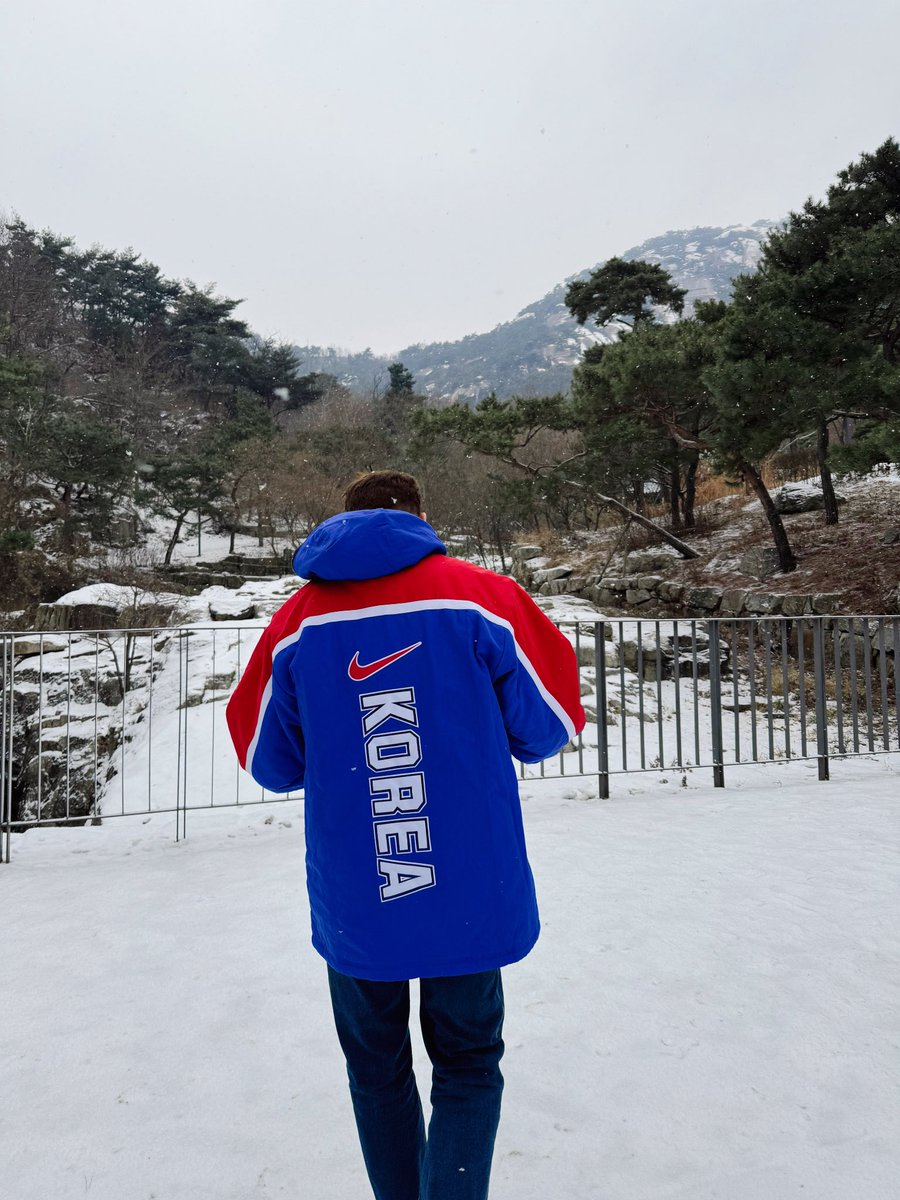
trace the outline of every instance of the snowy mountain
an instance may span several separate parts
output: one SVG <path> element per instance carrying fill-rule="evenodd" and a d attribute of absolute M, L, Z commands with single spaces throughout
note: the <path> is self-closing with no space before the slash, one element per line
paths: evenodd
<path fill-rule="evenodd" d="M 433 398 L 444 396 L 474 402 L 493 390 L 502 398 L 514 394 L 543 394 L 568 390 L 572 369 L 590 343 L 615 340 L 615 328 L 580 327 L 567 311 L 563 298 L 570 280 L 588 276 L 601 262 L 567 279 L 510 320 L 485 333 L 468 335 L 459 341 L 412 345 L 387 358 L 374 355 L 369 350 L 357 355 L 315 346 L 296 347 L 305 371 L 322 371 L 336 375 L 346 384 L 369 390 L 380 373 L 386 377 L 387 363 L 399 359 L 414 373 L 418 390 Z M 763 220 L 749 226 L 703 227 L 664 233 L 624 252 L 622 258 L 659 263 L 688 294 L 688 309 L 696 299 L 729 299 L 733 277 L 755 270 L 765 238 L 778 222 Z"/>

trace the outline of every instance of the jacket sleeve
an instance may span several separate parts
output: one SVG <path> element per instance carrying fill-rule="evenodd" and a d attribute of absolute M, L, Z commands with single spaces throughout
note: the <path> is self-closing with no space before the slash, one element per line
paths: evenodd
<path fill-rule="evenodd" d="M 227 706 L 226 713 L 230 733 L 241 765 L 267 790 L 284 793 L 303 787 L 305 769 L 305 745 L 296 696 L 293 690 L 289 667 L 290 648 L 279 650 L 271 626 L 263 633 Z"/>
<path fill-rule="evenodd" d="M 577 661 L 570 643 L 518 585 L 511 584 L 502 604 L 493 607 L 499 620 L 486 620 L 478 651 L 489 669 L 513 756 L 523 762 L 538 762 L 558 752 L 584 727 L 585 719 L 580 700 L 580 686 Z"/>

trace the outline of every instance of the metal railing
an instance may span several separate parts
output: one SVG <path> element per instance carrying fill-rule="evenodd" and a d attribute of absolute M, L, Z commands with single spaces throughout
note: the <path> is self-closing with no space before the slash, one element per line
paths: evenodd
<path fill-rule="evenodd" d="M 730 764 L 814 758 L 825 780 L 830 757 L 898 751 L 900 616 L 828 617 L 614 621 L 559 623 L 576 650 L 588 725 L 555 760 L 519 768 L 520 778 L 595 778 L 600 798 L 609 797 L 611 777 L 624 772 L 709 769 L 720 787 Z M 226 624 L 58 633 L 0 633 L 0 860 L 10 861 L 11 833 L 38 826 L 102 820 L 117 816 L 174 812 L 176 839 L 185 836 L 188 812 L 293 799 L 265 791 L 238 767 L 224 721 L 225 702 L 261 631 L 262 625 Z"/>
<path fill-rule="evenodd" d="M 576 756 L 580 774 L 598 774 L 600 797 L 609 796 L 610 776 L 631 771 L 710 769 L 716 786 L 724 786 L 727 765 L 815 758 L 820 779 L 827 779 L 829 758 L 900 751 L 900 690 L 896 665 L 900 660 L 900 616 L 825 617 L 809 616 L 696 620 L 614 620 L 588 627 L 576 627 L 573 641 L 581 664 L 583 701 L 592 720 L 569 753 L 562 753 L 553 775 L 567 774 L 566 760 Z M 519 769 L 522 777 L 549 775 L 546 763 L 537 768 Z"/>

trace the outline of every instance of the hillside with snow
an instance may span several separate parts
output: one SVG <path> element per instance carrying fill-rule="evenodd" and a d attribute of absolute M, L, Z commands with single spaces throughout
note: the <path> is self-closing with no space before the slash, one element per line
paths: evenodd
<path fill-rule="evenodd" d="M 461 340 L 408 346 L 391 357 L 349 353 L 312 346 L 296 346 L 305 371 L 321 371 L 336 375 L 345 382 L 368 391 L 379 374 L 385 375 L 388 363 L 399 358 L 415 376 L 417 390 L 432 398 L 445 397 L 473 403 L 494 390 L 502 399 L 512 394 L 548 394 L 569 389 L 572 369 L 588 345 L 616 338 L 616 328 L 581 327 L 569 314 L 563 299 L 570 281 L 588 276 L 601 262 L 570 277 L 540 299 L 488 332 L 468 335 Z M 695 300 L 728 299 L 733 277 L 756 269 L 763 241 L 776 223 L 762 220 L 750 226 L 704 227 L 664 233 L 627 250 L 620 256 L 628 260 L 644 260 L 664 267 L 680 287 L 687 289 L 687 312 Z"/>

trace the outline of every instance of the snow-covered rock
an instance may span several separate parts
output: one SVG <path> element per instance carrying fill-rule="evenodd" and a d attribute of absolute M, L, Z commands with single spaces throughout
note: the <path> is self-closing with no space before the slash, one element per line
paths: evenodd
<path fill-rule="evenodd" d="M 758 545 L 752 547 L 739 558 L 739 568 L 742 574 L 763 578 L 781 571 L 777 552 L 773 547 L 766 545 Z"/>
<path fill-rule="evenodd" d="M 222 596 L 211 598 L 208 605 L 210 619 L 214 621 L 239 620 L 249 620 L 257 617 L 257 607 L 252 599 L 232 593 L 230 596 Z"/>
<path fill-rule="evenodd" d="M 48 655 L 65 651 L 68 643 L 47 637 L 39 636 L 28 638 L 16 638 L 13 645 L 13 651 L 16 658 L 23 658 L 43 654 Z"/>
<path fill-rule="evenodd" d="M 39 605 L 35 626 L 36 630 L 56 630 L 60 631 L 102 629 L 125 625 L 133 627 L 162 625 L 175 622 L 185 598 L 174 593 L 145 590 L 137 586 L 103 583 L 94 583 L 71 591 L 51 603 Z"/>
<path fill-rule="evenodd" d="M 573 569 L 571 566 L 558 566 L 554 567 L 544 568 L 538 570 L 533 573 L 533 580 L 536 585 L 540 585 L 558 580 L 566 579 L 572 575 Z"/>
<path fill-rule="evenodd" d="M 824 507 L 824 496 L 820 484 L 808 482 L 794 482 L 785 484 L 773 494 L 773 501 L 778 512 L 788 514 L 819 510 Z M 837 503 L 846 503 L 846 497 L 836 493 Z"/>

